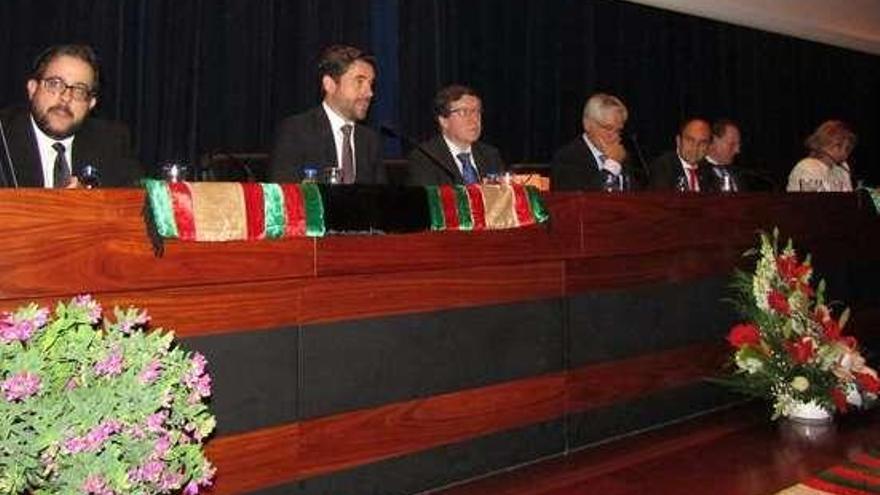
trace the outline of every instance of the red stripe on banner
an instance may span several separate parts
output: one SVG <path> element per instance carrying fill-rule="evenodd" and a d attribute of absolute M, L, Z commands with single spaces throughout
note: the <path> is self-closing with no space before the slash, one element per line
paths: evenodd
<path fill-rule="evenodd" d="M 473 230 L 484 230 L 486 226 L 485 219 L 485 206 L 481 186 L 477 184 L 471 184 L 466 187 L 470 203 L 473 221 L 474 223 Z"/>
<path fill-rule="evenodd" d="M 880 459 L 873 457 L 863 452 L 855 455 L 850 458 L 853 462 L 869 468 L 875 469 L 880 468 Z"/>
<path fill-rule="evenodd" d="M 285 237 L 304 236 L 306 232 L 306 215 L 303 196 L 300 187 L 295 184 L 285 183 L 280 185 L 283 191 L 286 217 Z"/>
<path fill-rule="evenodd" d="M 518 221 L 518 225 L 523 226 L 535 223 L 530 207 L 530 203 L 527 194 L 523 185 L 517 184 L 512 184 L 511 186 L 514 192 L 514 206 Z"/>
<path fill-rule="evenodd" d="M 817 478 L 809 478 L 801 484 L 817 490 L 822 490 L 837 495 L 872 495 L 872 493 L 861 490 L 840 485 Z"/>
<path fill-rule="evenodd" d="M 452 186 L 439 186 L 438 189 L 444 214 L 445 221 L 447 230 L 458 229 L 460 224 L 459 223 L 456 202 L 456 196 Z"/>
<path fill-rule="evenodd" d="M 257 183 L 240 183 L 243 190 L 246 211 L 248 240 L 256 240 L 265 238 L 265 221 L 264 200 L 262 187 Z"/>
<path fill-rule="evenodd" d="M 190 241 L 195 240 L 195 225 L 193 208 L 192 193 L 188 185 L 184 182 L 169 182 L 167 185 L 171 194 L 172 206 L 178 230 L 178 239 Z"/>
<path fill-rule="evenodd" d="M 875 475 L 846 466 L 841 465 L 830 468 L 827 472 L 846 479 L 869 483 L 873 485 L 877 485 L 880 484 L 880 476 Z"/>

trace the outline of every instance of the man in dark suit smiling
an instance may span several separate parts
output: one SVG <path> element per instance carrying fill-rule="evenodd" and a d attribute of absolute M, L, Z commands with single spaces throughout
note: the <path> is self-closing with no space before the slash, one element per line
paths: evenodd
<path fill-rule="evenodd" d="M 318 73 L 323 94 L 322 104 L 310 110 L 284 119 L 277 129 L 269 167 L 270 180 L 277 182 L 297 182 L 303 180 L 305 167 L 316 168 L 320 178 L 325 177 L 329 170 L 335 168 L 341 183 L 382 184 L 386 183 L 386 173 L 381 158 L 381 143 L 378 135 L 373 129 L 357 123 L 366 118 L 373 93 L 372 87 L 375 79 L 375 59 L 360 50 L 351 46 L 333 45 L 323 52 L 318 65 Z"/>
<path fill-rule="evenodd" d="M 97 168 L 101 186 L 133 186 L 142 175 L 140 166 L 131 154 L 129 131 L 124 125 L 88 116 L 96 104 L 99 85 L 99 69 L 96 55 L 90 47 L 83 45 L 60 45 L 51 47 L 38 56 L 26 85 L 30 108 L 17 108 L 5 110 L 2 116 L 10 154 L 11 168 L 15 172 L 6 178 L 8 186 L 59 188 L 81 187 L 77 175 L 85 164 Z"/>

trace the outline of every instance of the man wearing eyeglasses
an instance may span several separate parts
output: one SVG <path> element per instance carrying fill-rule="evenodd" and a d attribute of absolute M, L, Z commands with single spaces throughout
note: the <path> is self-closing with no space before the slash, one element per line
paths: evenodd
<path fill-rule="evenodd" d="M 434 113 L 439 129 L 439 135 L 422 143 L 408 155 L 408 183 L 414 185 L 467 184 L 479 183 L 486 175 L 502 173 L 507 168 L 496 148 L 480 141 L 482 126 L 482 101 L 472 88 L 456 84 L 440 89 L 434 99 Z"/>
<path fill-rule="evenodd" d="M 49 48 L 37 57 L 26 85 L 29 107 L 4 111 L 3 120 L 14 177 L 7 177 L 8 184 L 22 187 L 75 188 L 83 185 L 77 176 L 85 166 L 90 165 L 97 174 L 100 185 L 115 187 L 133 186 L 142 175 L 141 167 L 132 156 L 128 129 L 123 125 L 89 116 L 96 104 L 99 86 L 99 69 L 96 55 L 90 47 L 83 45 L 57 45 Z"/>
<path fill-rule="evenodd" d="M 551 189 L 559 191 L 576 191 L 623 190 L 629 188 L 634 181 L 626 150 L 622 143 L 621 134 L 628 117 L 628 110 L 620 99 L 610 94 L 598 93 L 591 96 L 584 105 L 582 116 L 583 133 L 573 140 L 556 151 L 551 162 Z"/>

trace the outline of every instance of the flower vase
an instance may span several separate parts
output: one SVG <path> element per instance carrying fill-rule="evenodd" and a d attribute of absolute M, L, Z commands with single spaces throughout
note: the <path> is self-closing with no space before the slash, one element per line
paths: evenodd
<path fill-rule="evenodd" d="M 811 424 L 827 424 L 832 422 L 833 417 L 827 409 L 819 405 L 814 401 L 807 402 L 795 401 L 789 405 L 783 415 L 791 421 L 800 423 Z"/>

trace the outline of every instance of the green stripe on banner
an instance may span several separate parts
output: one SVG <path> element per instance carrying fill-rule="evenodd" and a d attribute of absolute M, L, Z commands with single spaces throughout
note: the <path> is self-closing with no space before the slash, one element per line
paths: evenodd
<path fill-rule="evenodd" d="M 880 484 L 868 482 L 864 480 L 852 479 L 830 473 L 824 472 L 818 475 L 817 478 L 844 487 L 861 490 L 871 493 L 880 493 Z"/>
<path fill-rule="evenodd" d="M 285 233 L 286 223 L 286 213 L 284 203 L 283 193 L 279 184 L 273 183 L 260 183 L 263 191 L 264 205 L 264 228 L 266 238 L 275 239 L 283 237 Z"/>
<path fill-rule="evenodd" d="M 445 229 L 445 220 L 438 186 L 426 186 L 426 190 L 431 223 L 431 230 L 441 230 Z"/>
<path fill-rule="evenodd" d="M 534 186 L 525 186 L 532 212 L 535 219 L 536 223 L 545 223 L 549 218 L 549 214 L 544 203 L 543 197 L 541 195 L 539 190 Z"/>
<path fill-rule="evenodd" d="M 468 195 L 465 186 L 455 186 L 454 191 L 456 198 L 457 211 L 459 222 L 459 230 L 473 230 L 474 223 Z"/>
<path fill-rule="evenodd" d="M 306 236 L 311 237 L 320 237 L 325 236 L 326 230 L 324 219 L 324 208 L 320 190 L 318 185 L 313 183 L 306 183 L 300 185 L 304 200 L 306 223 Z"/>
<path fill-rule="evenodd" d="M 867 188 L 868 192 L 874 203 L 876 212 L 880 215 L 880 188 Z"/>
<path fill-rule="evenodd" d="M 175 220 L 169 191 L 166 182 L 153 179 L 145 179 L 144 183 L 151 207 L 153 218 L 158 234 L 164 238 L 178 238 L 179 234 Z"/>

